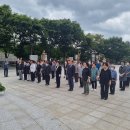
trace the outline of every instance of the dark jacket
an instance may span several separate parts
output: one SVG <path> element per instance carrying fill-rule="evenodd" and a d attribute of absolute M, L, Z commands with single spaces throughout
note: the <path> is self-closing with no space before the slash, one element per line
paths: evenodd
<path fill-rule="evenodd" d="M 61 69 L 62 71 L 61 66 L 58 66 L 58 68 L 56 68 L 56 76 L 62 75 L 61 74 Z"/>
<path fill-rule="evenodd" d="M 39 74 L 41 73 L 41 68 L 43 67 L 39 64 L 38 64 L 36 69 L 36 73 Z"/>
<path fill-rule="evenodd" d="M 112 78 L 111 77 L 111 73 L 110 69 L 107 69 L 106 71 L 103 69 L 102 68 L 100 75 L 100 83 L 103 84 L 108 84 L 109 82 Z"/>
<path fill-rule="evenodd" d="M 8 69 L 8 63 L 5 62 L 3 67 L 4 69 Z"/>
<path fill-rule="evenodd" d="M 68 66 L 67 70 L 68 78 L 71 78 L 75 76 L 75 66 L 73 65 L 68 65 Z"/>
<path fill-rule="evenodd" d="M 18 65 L 18 70 L 23 70 L 24 68 L 24 67 L 23 63 L 22 63 Z"/>
<path fill-rule="evenodd" d="M 51 71 L 51 68 L 49 64 L 47 67 L 46 65 L 45 71 L 45 75 L 50 75 Z"/>
<path fill-rule="evenodd" d="M 84 68 L 82 72 L 82 77 L 83 81 L 87 81 L 88 79 L 89 76 L 90 78 L 90 69 L 88 68 Z"/>
<path fill-rule="evenodd" d="M 127 67 L 125 66 L 120 66 L 119 69 L 119 75 L 120 73 L 119 80 L 122 81 L 127 81 L 127 76 L 126 75 L 127 71 Z M 121 76 L 121 74 L 123 74 L 124 72 L 124 75 Z"/>
<path fill-rule="evenodd" d="M 46 65 L 47 64 L 42 64 L 42 73 L 45 73 Z"/>

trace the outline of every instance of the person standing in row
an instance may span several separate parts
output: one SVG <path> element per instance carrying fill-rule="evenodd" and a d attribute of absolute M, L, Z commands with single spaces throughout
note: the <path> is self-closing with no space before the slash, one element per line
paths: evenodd
<path fill-rule="evenodd" d="M 41 67 L 42 69 L 41 62 L 39 61 L 37 62 L 36 73 L 38 82 L 36 83 L 40 83 L 41 81 Z"/>
<path fill-rule="evenodd" d="M 27 73 L 27 81 L 31 80 L 30 79 L 30 61 L 27 61 L 26 65 Z"/>
<path fill-rule="evenodd" d="M 4 64 L 3 69 L 4 67 L 4 77 L 8 77 L 8 61 L 5 61 Z"/>
<path fill-rule="evenodd" d="M 67 72 L 69 85 L 69 90 L 67 91 L 73 91 L 74 85 L 74 81 L 73 81 L 75 74 L 75 65 L 74 67 L 73 62 L 70 58 L 68 61 L 68 65 Z"/>
<path fill-rule="evenodd" d="M 55 76 L 56 66 L 55 61 L 53 61 L 51 67 L 52 78 L 53 80 Z"/>
<path fill-rule="evenodd" d="M 126 67 L 127 65 L 126 76 L 127 78 L 126 87 L 129 87 L 130 83 L 130 63 L 128 61 L 127 63 Z"/>
<path fill-rule="evenodd" d="M 125 91 L 126 84 L 127 78 L 126 74 L 127 70 L 127 68 L 124 64 L 124 62 L 121 62 L 121 66 L 119 68 L 119 77 L 120 85 L 120 89 L 121 91 Z"/>
<path fill-rule="evenodd" d="M 101 99 L 107 100 L 108 99 L 108 95 L 109 87 L 111 84 L 111 72 L 109 68 L 108 63 L 103 63 L 103 69 L 101 70 L 100 77 L 101 91 Z"/>
<path fill-rule="evenodd" d="M 117 78 L 117 73 L 115 69 L 115 66 L 111 66 L 111 76 L 112 80 L 111 78 L 110 92 L 109 94 L 110 94 L 114 95 L 115 93 L 115 89 Z"/>
<path fill-rule="evenodd" d="M 19 76 L 18 67 L 19 69 L 19 59 L 17 59 L 16 64 L 16 75 Z"/>
<path fill-rule="evenodd" d="M 24 65 L 22 61 L 22 60 L 19 61 L 18 70 L 19 76 L 19 80 L 22 80 L 23 78 L 23 73 Z"/>
<path fill-rule="evenodd" d="M 46 66 L 45 61 L 43 61 L 42 66 L 42 80 L 45 80 L 45 72 Z"/>
<path fill-rule="evenodd" d="M 83 87 L 82 74 L 83 68 L 84 68 L 82 63 L 80 63 L 79 70 L 79 75 L 80 83 L 80 87 Z"/>
<path fill-rule="evenodd" d="M 27 80 L 27 61 L 24 61 L 24 67 L 23 71 L 24 75 L 24 80 Z"/>
<path fill-rule="evenodd" d="M 61 76 L 61 71 L 62 69 L 60 65 L 59 61 L 57 61 L 56 70 L 56 84 L 57 84 L 56 88 L 60 88 L 60 84 Z"/>
<path fill-rule="evenodd" d="M 30 69 L 31 75 L 31 81 L 34 82 L 35 80 L 35 75 L 36 69 L 36 65 L 34 61 L 31 61 Z"/>
<path fill-rule="evenodd" d="M 90 65 L 87 63 L 83 63 L 84 68 L 82 72 L 82 78 L 84 90 L 85 91 L 81 94 L 85 94 L 88 95 L 89 93 L 89 89 L 90 75 L 90 70 L 88 66 Z"/>
<path fill-rule="evenodd" d="M 50 84 L 50 80 L 51 68 L 47 60 L 46 62 L 45 75 L 45 80 L 46 84 L 44 84 L 48 86 Z"/>
<path fill-rule="evenodd" d="M 75 67 L 75 81 L 77 84 L 78 80 L 78 76 L 79 70 L 79 66 L 77 61 L 76 60 L 74 65 Z"/>
<path fill-rule="evenodd" d="M 98 72 L 98 68 L 96 68 L 96 64 L 94 63 L 92 64 L 91 75 L 91 80 L 92 86 L 92 90 L 96 90 L 97 88 L 97 82 Z"/>

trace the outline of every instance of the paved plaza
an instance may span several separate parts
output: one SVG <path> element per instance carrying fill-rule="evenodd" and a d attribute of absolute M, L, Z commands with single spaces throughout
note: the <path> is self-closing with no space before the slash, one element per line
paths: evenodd
<path fill-rule="evenodd" d="M 126 92 L 119 91 L 119 86 L 117 83 L 116 90 L 116 95 L 109 95 L 109 99 L 106 101 L 100 99 L 100 88 L 96 91 L 90 91 L 90 94 L 85 96 L 86 95 L 80 94 L 83 92 L 83 88 L 79 88 L 79 84 L 75 84 L 74 92 L 67 91 L 68 89 L 67 81 L 62 77 L 61 84 L 61 88 L 57 89 L 56 87 L 55 80 L 51 80 L 51 86 L 45 86 L 45 82 L 43 81 L 39 84 L 35 82 L 34 83 L 27 81 L 19 81 L 14 69 L 9 70 L 9 77 L 4 79 L 3 74 L 3 70 L 0 70 L 0 81 L 5 87 L 6 85 L 6 89 L 5 95 L 0 94 L 0 130 L 129 130 L 130 128 L 130 88 L 126 88 Z"/>

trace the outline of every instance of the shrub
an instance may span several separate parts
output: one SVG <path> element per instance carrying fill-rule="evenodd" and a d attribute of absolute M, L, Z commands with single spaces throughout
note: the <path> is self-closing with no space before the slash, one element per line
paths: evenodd
<path fill-rule="evenodd" d="M 0 83 L 0 92 L 5 91 L 6 88 Z"/>

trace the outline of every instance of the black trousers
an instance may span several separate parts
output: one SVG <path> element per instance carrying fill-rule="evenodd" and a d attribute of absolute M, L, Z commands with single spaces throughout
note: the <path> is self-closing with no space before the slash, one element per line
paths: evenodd
<path fill-rule="evenodd" d="M 83 87 L 83 82 L 81 76 L 80 79 L 80 87 Z"/>
<path fill-rule="evenodd" d="M 116 81 L 112 81 L 110 87 L 110 93 L 112 94 L 116 93 L 115 92 Z"/>
<path fill-rule="evenodd" d="M 37 78 L 39 84 L 41 81 L 41 73 L 37 73 Z"/>
<path fill-rule="evenodd" d="M 126 81 L 120 81 L 120 88 L 123 90 L 125 90 L 126 85 Z"/>
<path fill-rule="evenodd" d="M 101 84 L 101 99 L 107 99 L 108 97 L 109 86 L 108 82 L 107 84 Z"/>
<path fill-rule="evenodd" d="M 31 72 L 31 81 L 35 81 L 35 72 Z"/>
<path fill-rule="evenodd" d="M 45 80 L 45 74 L 46 73 L 42 72 L 42 80 Z"/>
<path fill-rule="evenodd" d="M 61 79 L 59 75 L 56 75 L 56 80 L 57 88 L 61 87 L 60 86 L 60 79 Z"/>
<path fill-rule="evenodd" d="M 27 73 L 24 73 L 24 80 L 27 80 Z"/>
<path fill-rule="evenodd" d="M 94 89 L 97 89 L 97 81 L 91 81 L 92 85 L 93 90 Z"/>
<path fill-rule="evenodd" d="M 4 69 L 4 77 L 8 77 L 8 69 Z"/>
<path fill-rule="evenodd" d="M 75 73 L 75 82 L 78 82 L 78 73 Z"/>
<path fill-rule="evenodd" d="M 130 82 L 130 77 L 127 77 L 126 86 L 128 86 L 129 88 Z"/>
<path fill-rule="evenodd" d="M 18 68 L 16 68 L 16 75 L 19 76 Z"/>
<path fill-rule="evenodd" d="M 68 77 L 69 87 L 70 90 L 73 90 L 74 86 L 73 78 L 72 77 Z"/>
<path fill-rule="evenodd" d="M 52 73 L 52 79 L 55 77 L 54 72 L 53 70 Z"/>
<path fill-rule="evenodd" d="M 45 79 L 46 85 L 49 85 L 50 83 L 50 75 L 45 75 Z"/>

